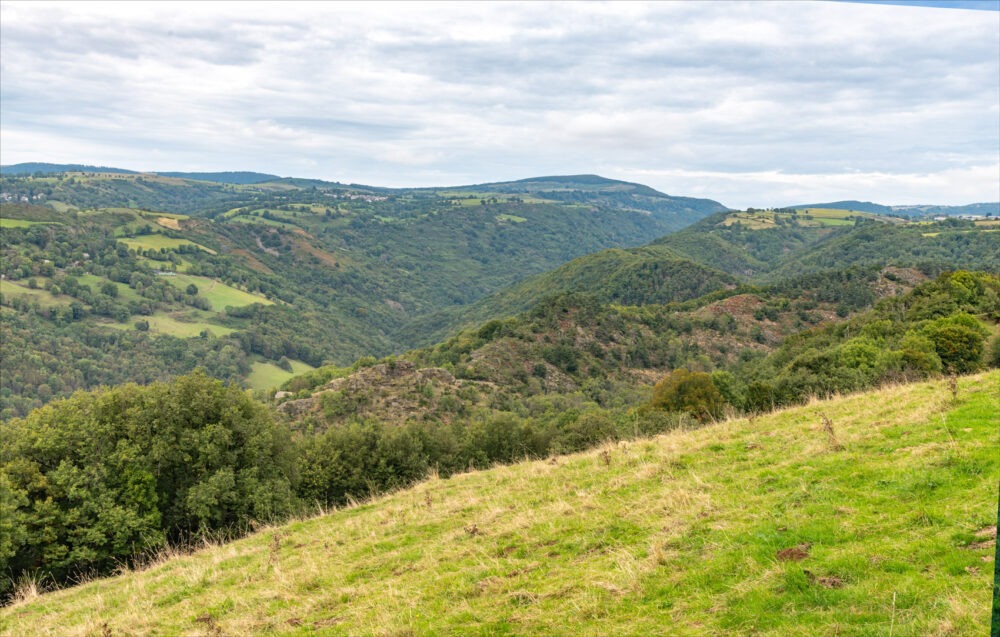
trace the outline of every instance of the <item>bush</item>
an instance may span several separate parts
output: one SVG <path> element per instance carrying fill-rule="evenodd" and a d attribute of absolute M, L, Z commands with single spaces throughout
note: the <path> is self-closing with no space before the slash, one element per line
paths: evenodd
<path fill-rule="evenodd" d="M 721 394 L 712 381 L 711 374 L 689 371 L 685 369 L 678 369 L 659 382 L 654 388 L 650 407 L 660 410 L 689 413 L 700 422 L 720 416 L 725 403 Z"/>
<path fill-rule="evenodd" d="M 925 334 L 933 343 L 936 352 L 946 370 L 956 373 L 967 373 L 978 370 L 982 364 L 985 338 L 989 333 L 974 317 L 963 313 L 958 314 L 934 321 L 925 328 Z"/>

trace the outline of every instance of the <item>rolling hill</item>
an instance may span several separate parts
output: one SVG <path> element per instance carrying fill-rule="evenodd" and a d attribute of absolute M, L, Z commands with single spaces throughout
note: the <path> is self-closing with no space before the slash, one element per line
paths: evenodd
<path fill-rule="evenodd" d="M 921 205 L 917 204 L 903 205 L 888 205 L 852 200 L 814 204 L 806 204 L 787 207 L 791 209 L 807 209 L 811 208 L 838 209 L 886 215 L 891 215 L 911 217 L 927 217 L 939 215 L 948 216 L 973 215 L 1000 215 L 1000 202 L 978 203 L 952 206 L 940 205 Z"/>
<path fill-rule="evenodd" d="M 72 172 L 85 172 L 119 174 L 137 174 L 137 171 L 118 168 L 78 164 L 59 164 L 39 162 L 22 163 L 0 166 L 0 175 L 32 175 L 36 173 L 49 174 Z"/>
<path fill-rule="evenodd" d="M 4 194 L 33 203 L 3 203 L 3 326 L 8 360 L 18 360 L 18 374 L 5 374 L 0 400 L 7 416 L 23 414 L 47 400 L 102 383 L 165 379 L 203 365 L 211 374 L 262 389 L 324 364 L 347 365 L 364 356 L 382 356 L 441 341 L 461 329 L 525 311 L 552 294 L 587 292 L 603 303 L 630 305 L 668 304 L 743 286 L 777 283 L 811 273 L 840 270 L 847 264 L 917 268 L 930 275 L 952 268 L 1000 269 L 997 229 L 987 224 L 955 221 L 927 225 L 850 211 L 711 211 L 722 206 L 702 199 L 697 209 L 643 186 L 591 176 L 558 177 L 446 189 L 390 191 L 303 180 L 284 180 L 255 184 L 225 184 L 151 175 L 70 173 L 41 178 L 2 177 Z M 86 374 L 67 368 L 59 362 L 69 357 L 89 361 Z M 142 200 L 191 214 L 138 206 Z M 708 213 L 686 229 L 664 234 Z M 140 344 L 141 356 L 127 357 Z M 92 202 L 118 203 L 92 208 Z"/>
<path fill-rule="evenodd" d="M 960 379 L 953 393 L 945 380 L 889 387 L 877 392 L 837 398 L 750 419 L 728 420 L 693 431 L 676 431 L 654 438 L 607 444 L 597 450 L 429 480 L 411 488 L 286 525 L 264 528 L 246 539 L 185 554 L 166 551 L 144 568 L 41 596 L 29 585 L 0 616 L 7 635 L 208 635 L 261 633 L 286 635 L 500 635 L 504 634 L 649 635 L 667 628 L 675 635 L 754 634 L 760 636 L 986 634 L 995 555 L 997 485 L 1000 475 L 997 405 L 1000 375 L 995 371 Z"/>
<path fill-rule="evenodd" d="M 440 189 L 392 190 L 308 180 L 284 179 L 258 183 L 222 183 L 154 174 L 84 171 L 36 177 L 2 176 L 3 282 L 5 344 L 20 373 L 5 376 L 6 391 L 0 399 L 8 416 L 97 383 L 163 379 L 202 364 L 215 376 L 261 386 L 279 383 L 284 374 L 328 363 L 348 364 L 363 356 L 400 352 L 418 343 L 406 326 L 443 307 L 461 306 L 581 255 L 605 248 L 637 246 L 723 206 L 707 200 L 680 200 L 642 186 L 593 177 L 552 177 L 512 193 L 500 185 Z M 66 369 L 58 362 L 68 357 L 91 361 L 87 374 Z M 122 352 L 139 344 L 144 355 L 128 359 Z M 199 291 L 187 296 L 173 293 L 190 285 Z"/>
<path fill-rule="evenodd" d="M 690 299 L 707 293 L 734 288 L 741 284 L 770 285 L 820 273 L 841 271 L 849 267 L 884 267 L 917 268 L 930 275 L 953 269 L 1000 271 L 1000 238 L 991 222 L 972 223 L 954 220 L 928 225 L 867 213 L 827 209 L 796 214 L 778 211 L 729 211 L 710 215 L 683 229 L 664 236 L 638 248 L 608 250 L 579 257 L 551 271 L 540 274 L 467 305 L 444 308 L 401 326 L 398 339 L 423 346 L 443 339 L 459 329 L 472 327 L 489 319 L 507 317 L 524 310 L 551 294 L 589 292 L 603 301 L 629 305 L 659 304 Z"/>
<path fill-rule="evenodd" d="M 919 270 L 858 268 L 812 275 L 760 287 L 742 285 L 683 302 L 634 306 L 615 304 L 592 294 L 569 293 L 547 297 L 528 311 L 504 320 L 493 319 L 432 346 L 378 362 L 373 357 L 350 368 L 324 367 L 285 382 L 279 408 L 299 429 L 324 430 L 372 421 L 391 426 L 413 426 L 423 422 L 472 423 L 501 414 L 527 423 L 559 413 L 546 402 L 558 396 L 564 410 L 605 409 L 612 415 L 648 400 L 649 387 L 678 368 L 710 374 L 731 407 L 743 411 L 760 411 L 822 395 L 854 391 L 904 379 L 922 378 L 945 371 L 962 372 L 1000 363 L 1000 337 L 993 336 L 993 354 L 985 354 L 985 340 L 998 331 L 1000 280 L 994 274 L 958 272 L 929 280 Z M 951 342 L 968 354 L 952 356 Z M 967 339 L 970 348 L 956 344 Z"/>

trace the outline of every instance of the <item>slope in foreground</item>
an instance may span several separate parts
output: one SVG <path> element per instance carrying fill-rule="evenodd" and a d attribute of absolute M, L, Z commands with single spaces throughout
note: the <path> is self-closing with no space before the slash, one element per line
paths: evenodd
<path fill-rule="evenodd" d="M 989 624 L 995 553 L 997 487 L 1000 476 L 1000 371 L 960 379 L 956 398 L 943 380 L 810 404 L 752 420 L 743 419 L 575 455 L 428 481 L 411 489 L 321 517 L 266 530 L 247 539 L 164 562 L 155 567 L 36 598 L 1 611 L 0 624 L 8 635 L 241 635 L 245 634 L 364 635 L 885 635 L 983 635 Z"/>

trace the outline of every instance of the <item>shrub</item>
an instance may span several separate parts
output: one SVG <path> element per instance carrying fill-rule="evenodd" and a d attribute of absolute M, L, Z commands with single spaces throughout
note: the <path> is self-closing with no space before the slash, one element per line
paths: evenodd
<path fill-rule="evenodd" d="M 677 369 L 655 385 L 650 406 L 655 409 L 679 412 L 688 412 L 700 422 L 720 416 L 725 403 L 721 394 L 712 381 L 711 374 L 689 371 L 685 369 Z"/>

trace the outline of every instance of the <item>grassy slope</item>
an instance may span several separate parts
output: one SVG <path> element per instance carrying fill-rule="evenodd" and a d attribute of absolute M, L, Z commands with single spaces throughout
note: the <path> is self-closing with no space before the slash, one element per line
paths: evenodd
<path fill-rule="evenodd" d="M 152 568 L 33 599 L 0 612 L 6 635 L 208 635 L 271 634 L 500 635 L 504 634 L 681 635 L 982 635 L 989 621 L 994 545 L 986 538 L 995 520 L 1000 459 L 997 454 L 1000 371 L 961 379 L 956 401 L 943 380 L 812 404 L 750 421 L 744 419 L 576 455 L 429 481 L 407 490 L 325 516 L 263 531 L 247 539 L 164 562 Z M 804 560 L 778 560 L 778 551 L 799 548 Z M 832 419 L 838 451 L 822 428 L 822 416 Z"/>
<path fill-rule="evenodd" d="M 300 361 L 291 360 L 292 371 L 287 371 L 270 362 L 257 361 L 252 364 L 252 372 L 246 377 L 246 386 L 252 389 L 269 389 L 280 386 L 281 384 L 294 377 L 311 371 L 316 368 Z"/>

